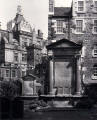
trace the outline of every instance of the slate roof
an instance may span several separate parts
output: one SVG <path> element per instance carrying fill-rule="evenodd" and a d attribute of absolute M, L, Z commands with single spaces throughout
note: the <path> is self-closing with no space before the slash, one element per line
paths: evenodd
<path fill-rule="evenodd" d="M 63 16 L 63 17 L 66 16 L 72 16 L 72 8 L 70 7 L 54 7 L 54 16 L 58 16 L 56 17 L 60 16 L 58 17 Z"/>

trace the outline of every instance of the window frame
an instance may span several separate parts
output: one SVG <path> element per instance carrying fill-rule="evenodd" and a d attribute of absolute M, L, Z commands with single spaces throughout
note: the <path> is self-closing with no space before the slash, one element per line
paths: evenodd
<path fill-rule="evenodd" d="M 19 59 L 18 54 L 16 51 L 14 54 L 14 61 L 17 62 L 18 62 Z M 17 53 L 17 57 L 16 55 Z"/>
<path fill-rule="evenodd" d="M 83 34 L 84 22 L 82 19 L 76 19 L 76 33 L 81 34 Z M 82 21 L 82 26 L 81 24 L 82 31 L 81 32 L 79 31 L 78 33 L 77 28 L 79 27 L 80 29 L 80 26 L 77 26 L 77 21 Z"/>
<path fill-rule="evenodd" d="M 49 0 L 49 12 L 53 12 L 54 10 L 54 5 L 53 1 Z"/>
<path fill-rule="evenodd" d="M 94 21 L 97 21 L 97 19 L 93 19 L 93 34 L 97 34 L 97 32 L 94 31 L 94 28 L 95 26 L 97 30 L 97 25 L 94 24 Z M 96 22 L 96 24 L 97 24 L 97 23 Z"/>
<path fill-rule="evenodd" d="M 63 29 L 64 27 L 63 28 L 64 24 L 64 21 L 60 19 L 56 20 L 56 33 L 59 34 L 64 34 L 63 30 L 64 31 Z"/>
<path fill-rule="evenodd" d="M 94 64 L 93 66 L 92 79 L 96 79 L 97 81 L 97 64 Z"/>
<path fill-rule="evenodd" d="M 92 52 L 92 56 L 95 57 L 97 57 L 97 51 L 96 53 L 97 49 L 97 44 L 94 44 Z"/>
<path fill-rule="evenodd" d="M 22 71 L 22 76 L 23 78 L 26 74 L 26 71 Z"/>
<path fill-rule="evenodd" d="M 84 0 L 78 0 L 77 5 L 77 11 L 81 13 L 85 12 L 85 4 Z M 79 6 L 79 2 L 83 2 L 83 6 L 83 10 L 81 11 L 79 11 L 79 7 L 82 7 L 82 6 Z"/>
<path fill-rule="evenodd" d="M 10 77 L 10 71 L 11 70 L 7 69 L 5 71 L 5 77 L 8 78 Z M 7 72 L 8 70 L 8 74 Z"/>
<path fill-rule="evenodd" d="M 0 69 L 0 79 L 2 76 L 2 69 Z"/>
<path fill-rule="evenodd" d="M 27 60 L 27 53 L 22 53 L 22 62 L 26 62 Z M 23 55 L 24 55 L 24 56 L 23 57 Z"/>
<path fill-rule="evenodd" d="M 16 71 L 17 70 L 13 69 L 11 75 L 12 78 L 15 78 L 17 76 Z M 13 70 L 15 73 L 15 75 L 13 75 Z"/>
<path fill-rule="evenodd" d="M 97 0 L 94 0 L 94 7 L 94 12 L 97 12 L 97 6 L 95 6 L 96 5 L 95 2 L 97 2 Z M 95 10 L 95 8 L 96 8 L 96 9 Z"/>

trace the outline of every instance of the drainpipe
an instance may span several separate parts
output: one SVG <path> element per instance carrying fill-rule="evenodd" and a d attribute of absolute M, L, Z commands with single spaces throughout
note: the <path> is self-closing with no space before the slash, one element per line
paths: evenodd
<path fill-rule="evenodd" d="M 68 18 L 68 40 L 70 40 L 70 15 Z"/>

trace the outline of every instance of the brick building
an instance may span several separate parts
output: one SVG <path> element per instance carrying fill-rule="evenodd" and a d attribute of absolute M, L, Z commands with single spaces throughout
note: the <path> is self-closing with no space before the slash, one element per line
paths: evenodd
<path fill-rule="evenodd" d="M 35 65 L 39 63 L 41 61 L 42 51 L 43 34 L 39 29 L 37 33 L 36 33 L 35 29 L 32 29 L 31 25 L 26 21 L 23 15 L 21 8 L 21 6 L 18 6 L 17 11 L 15 18 L 7 23 L 7 30 L 4 30 L 0 29 L 0 77 L 1 79 L 5 79 L 9 80 L 10 79 L 14 80 L 19 79 L 23 76 L 26 75 L 27 72 L 30 68 L 30 70 L 35 67 Z"/>
<path fill-rule="evenodd" d="M 71 12 L 72 13 L 70 18 L 69 20 L 69 28 L 67 34 L 68 33 L 69 33 L 69 37 L 67 37 L 66 32 L 65 35 L 63 31 L 63 34 L 64 38 L 68 38 L 71 42 L 72 41 L 78 44 L 82 44 L 82 48 L 80 52 L 80 61 L 78 65 L 78 70 L 80 70 L 80 79 L 83 83 L 87 85 L 88 84 L 97 83 L 97 0 L 72 0 L 72 3 L 70 8 L 69 9 Z M 63 7 L 65 8 L 59 7 L 58 8 L 57 16 L 55 18 L 56 11 L 56 7 L 54 7 L 54 1 L 53 3 L 52 1 L 53 5 L 49 3 L 49 10 L 50 10 L 52 5 L 53 9 L 53 11 L 51 15 L 51 10 L 48 16 L 49 22 L 51 17 L 53 21 L 57 21 L 57 19 L 61 19 L 61 16 L 58 16 L 63 14 L 61 13 L 65 13 L 69 10 L 67 9 L 69 8 Z M 68 27 L 64 26 L 64 22 L 66 24 L 65 17 L 64 15 L 63 17 L 62 24 L 57 24 L 55 22 L 56 26 L 53 26 L 55 30 L 58 26 L 59 25 L 62 30 L 65 28 L 65 29 L 68 28 Z M 57 37 L 57 32 L 51 33 L 55 35 L 55 37 L 54 35 L 55 40 L 61 40 L 60 35 L 60 33 Z M 49 32 L 50 28 L 52 26 L 48 26 L 48 30 Z M 67 16 L 69 16 L 70 14 L 67 13 Z M 48 34 L 48 36 L 50 32 L 52 32 L 51 30 Z M 61 11 L 59 10 L 64 9 Z M 50 41 L 51 39 L 47 40 Z M 52 25 L 54 25 L 53 23 Z"/>

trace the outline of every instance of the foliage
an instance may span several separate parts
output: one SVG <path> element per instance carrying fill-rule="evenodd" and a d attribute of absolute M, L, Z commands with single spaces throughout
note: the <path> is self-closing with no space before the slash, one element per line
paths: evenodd
<path fill-rule="evenodd" d="M 6 80 L 0 82 L 0 96 L 3 97 L 11 98 L 11 100 L 14 96 L 15 97 L 19 95 L 18 90 L 19 88 L 17 82 L 13 81 L 4 81 Z"/>
<path fill-rule="evenodd" d="M 43 57 L 42 60 L 42 62 L 36 65 L 35 68 L 35 75 L 39 77 L 45 76 L 46 73 L 48 68 L 47 69 L 48 64 L 48 60 L 47 57 Z"/>
<path fill-rule="evenodd" d="M 90 99 L 84 99 L 77 101 L 77 102 L 75 106 L 77 108 L 92 108 L 93 106 L 93 101 Z"/>
<path fill-rule="evenodd" d="M 42 100 L 34 100 L 30 103 L 29 108 L 30 109 L 36 109 L 38 107 L 46 107 L 47 105 L 47 103 Z"/>
<path fill-rule="evenodd" d="M 14 83 L 17 87 L 17 95 L 20 95 L 18 96 L 22 95 L 22 82 L 20 80 L 17 80 L 13 81 Z"/>
<path fill-rule="evenodd" d="M 86 98 L 81 100 L 77 101 L 77 103 L 75 107 L 78 108 L 90 108 L 94 106 L 96 103 L 97 105 L 97 85 L 96 84 L 93 84 L 85 86 L 83 94 L 83 96 L 86 96 Z"/>

